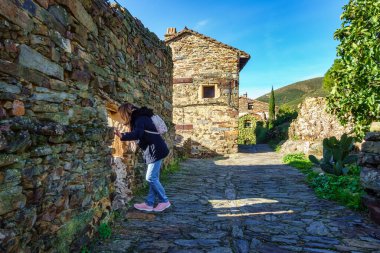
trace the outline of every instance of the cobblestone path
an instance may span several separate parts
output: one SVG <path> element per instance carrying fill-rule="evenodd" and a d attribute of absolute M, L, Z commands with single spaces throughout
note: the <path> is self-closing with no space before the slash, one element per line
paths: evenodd
<path fill-rule="evenodd" d="M 305 185 L 304 176 L 295 169 L 281 164 L 280 155 L 270 151 L 267 146 L 261 145 L 220 160 L 204 160 L 190 159 L 183 163 L 181 171 L 171 177 L 171 182 L 165 186 L 173 206 L 160 214 L 145 213 L 129 210 L 124 218 L 119 221 L 113 229 L 112 238 L 95 246 L 97 252 L 183 252 L 196 253 L 200 252 L 217 253 L 240 252 L 268 252 L 272 253 L 293 252 L 314 252 L 319 253 L 342 252 L 363 252 L 380 253 L 380 228 L 368 220 L 365 216 L 329 201 L 318 199 L 310 188 Z"/>

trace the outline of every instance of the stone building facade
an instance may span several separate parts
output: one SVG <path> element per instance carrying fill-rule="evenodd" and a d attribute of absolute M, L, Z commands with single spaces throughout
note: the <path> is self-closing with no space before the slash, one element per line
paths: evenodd
<path fill-rule="evenodd" d="M 187 141 L 191 146 L 191 155 L 198 156 L 233 153 L 237 152 L 239 92 L 239 73 L 251 57 L 247 53 L 217 41 L 187 28 L 179 32 L 174 28 L 169 28 L 165 37 L 166 44 L 170 46 L 172 50 L 174 67 L 173 74 L 173 121 L 176 131 L 176 144 L 180 146 Z"/>
<path fill-rule="evenodd" d="M 269 105 L 268 103 L 249 98 L 247 94 L 248 93 L 246 93 L 239 97 L 239 117 L 241 117 L 247 114 L 250 114 L 255 117 L 256 120 L 262 121 L 266 121 L 269 117 Z"/>
<path fill-rule="evenodd" d="M 105 0 L 0 0 L 0 252 L 72 252 L 85 244 L 87 239 L 93 236 L 100 221 L 108 219 L 117 190 L 128 196 L 130 188 L 136 181 L 139 162 L 132 143 L 121 143 L 114 140 L 113 128 L 125 129 L 116 112 L 117 105 L 126 101 L 151 107 L 171 126 L 166 138 L 171 149 L 174 138 L 174 128 L 169 124 L 172 120 L 172 62 L 171 49 L 148 30 L 124 8 L 110 4 Z M 119 184 L 113 184 L 119 172 Z"/>

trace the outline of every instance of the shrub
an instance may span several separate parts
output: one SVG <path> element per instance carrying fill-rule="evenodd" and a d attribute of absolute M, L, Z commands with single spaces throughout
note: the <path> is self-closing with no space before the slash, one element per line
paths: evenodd
<path fill-rule="evenodd" d="M 356 165 L 349 165 L 349 170 L 348 174 L 339 176 L 321 173 L 318 173 L 312 170 L 312 163 L 306 159 L 304 153 L 298 153 L 294 154 L 291 154 L 284 156 L 283 161 L 287 164 L 298 169 L 308 176 L 306 181 L 315 191 L 318 197 L 336 201 L 346 206 L 355 210 L 362 210 L 361 197 L 364 193 L 364 189 L 361 187 L 360 180 L 360 167 Z"/>
<path fill-rule="evenodd" d="M 357 157 L 356 155 L 351 155 L 350 153 L 353 148 L 354 139 L 353 137 L 349 137 L 345 134 L 343 134 L 339 142 L 335 137 L 327 138 L 323 139 L 323 158 L 319 161 L 315 156 L 311 155 L 309 157 L 310 161 L 320 166 L 322 170 L 328 173 L 336 175 L 344 175 L 348 173 L 350 163 L 351 164 L 356 163 Z"/>
<path fill-rule="evenodd" d="M 110 238 L 112 233 L 111 227 L 106 223 L 101 223 L 99 226 L 98 230 L 99 236 L 102 240 Z"/>

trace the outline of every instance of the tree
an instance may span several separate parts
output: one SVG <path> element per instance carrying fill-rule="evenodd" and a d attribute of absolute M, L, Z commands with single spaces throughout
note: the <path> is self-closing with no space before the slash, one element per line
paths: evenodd
<path fill-rule="evenodd" d="M 380 63 L 380 1 L 360 0 L 350 0 L 348 4 L 344 6 L 341 18 L 343 21 L 340 29 L 335 32 L 334 37 L 340 41 L 340 43 L 337 48 L 337 54 L 342 65 L 342 68 L 332 70 L 331 75 L 336 83 L 333 87 L 328 98 L 328 106 L 329 110 L 337 115 L 343 125 L 349 122 L 354 123 L 355 131 L 359 137 L 363 137 L 371 122 L 380 119 L 380 72 L 379 74 Z"/>
<path fill-rule="evenodd" d="M 272 87 L 269 103 L 269 128 L 272 128 L 273 127 L 273 123 L 275 119 L 275 99 L 274 95 L 273 86 Z"/>
<path fill-rule="evenodd" d="M 323 79 L 323 89 L 328 92 L 332 92 L 331 91 L 333 87 L 336 83 L 336 81 L 332 75 L 332 73 L 340 70 L 341 68 L 342 70 L 342 64 L 340 60 L 341 59 L 335 59 L 333 64 L 330 68 L 326 73 Z"/>

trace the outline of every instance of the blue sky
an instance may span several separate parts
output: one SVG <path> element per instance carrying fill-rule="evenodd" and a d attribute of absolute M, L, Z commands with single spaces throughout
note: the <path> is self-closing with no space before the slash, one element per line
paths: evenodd
<path fill-rule="evenodd" d="M 163 40 L 167 27 L 176 27 L 178 31 L 182 30 L 185 26 L 225 43 L 245 51 L 251 55 L 251 59 L 240 74 L 240 94 L 247 92 L 249 97 L 255 98 L 269 92 L 272 86 L 276 89 L 291 83 L 324 75 L 335 59 L 338 42 L 333 39 L 333 33 L 341 24 L 340 16 L 342 12 L 342 8 L 348 0 L 211 0 L 207 1 L 193 0 L 117 0 L 121 5 L 125 7 L 149 29 Z"/>

